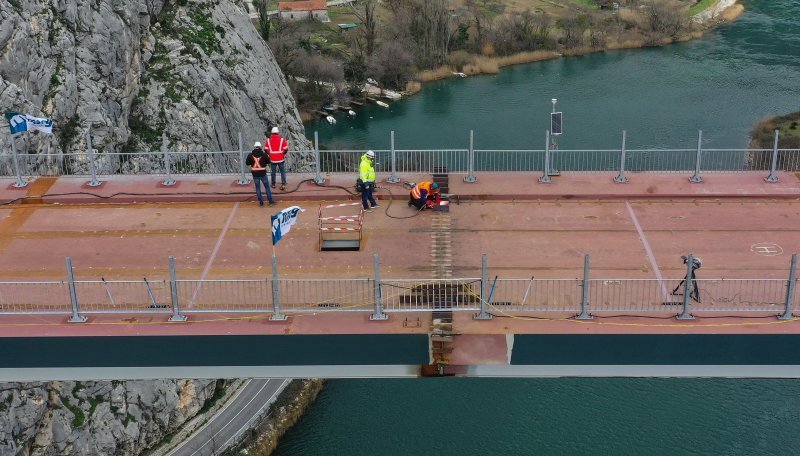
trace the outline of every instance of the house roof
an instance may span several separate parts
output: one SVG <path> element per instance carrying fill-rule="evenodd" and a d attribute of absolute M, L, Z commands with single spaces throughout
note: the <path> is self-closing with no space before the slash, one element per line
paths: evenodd
<path fill-rule="evenodd" d="M 302 11 L 323 10 L 327 10 L 327 4 L 326 0 L 303 0 L 305 1 L 283 2 L 279 2 L 278 7 L 279 11 Z"/>

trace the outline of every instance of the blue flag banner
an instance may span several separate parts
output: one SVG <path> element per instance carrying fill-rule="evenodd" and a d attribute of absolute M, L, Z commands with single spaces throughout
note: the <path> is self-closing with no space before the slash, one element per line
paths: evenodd
<path fill-rule="evenodd" d="M 271 216 L 272 234 L 272 242 L 274 246 L 287 234 L 295 223 L 300 212 L 304 212 L 304 210 L 298 206 L 291 206 L 291 207 L 284 209 L 278 213 Z"/>
<path fill-rule="evenodd" d="M 52 130 L 54 123 L 53 119 L 39 118 L 14 112 L 7 112 L 6 117 L 8 121 L 12 135 L 27 132 L 25 131 L 38 130 L 48 134 L 52 134 Z"/>

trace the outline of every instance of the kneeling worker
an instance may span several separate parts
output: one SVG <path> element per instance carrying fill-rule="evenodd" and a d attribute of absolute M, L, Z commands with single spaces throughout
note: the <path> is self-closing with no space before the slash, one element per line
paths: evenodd
<path fill-rule="evenodd" d="M 409 206 L 413 206 L 420 210 L 426 207 L 431 208 L 435 205 L 440 203 L 439 187 L 437 183 L 428 181 L 423 181 L 415 185 L 410 192 L 410 199 L 408 203 Z"/>

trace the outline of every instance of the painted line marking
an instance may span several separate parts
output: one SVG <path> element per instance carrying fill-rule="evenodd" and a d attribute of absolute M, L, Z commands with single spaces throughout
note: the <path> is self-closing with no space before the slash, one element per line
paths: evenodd
<path fill-rule="evenodd" d="M 659 283 L 665 301 L 670 298 L 663 280 L 663 277 L 657 263 L 650 245 L 646 237 L 635 213 L 630 203 L 626 199 L 625 205 L 630 215 L 631 219 L 634 224 L 647 255 L 653 270 Z"/>
<path fill-rule="evenodd" d="M 212 434 L 210 438 L 204 442 L 200 447 L 193 452 L 190 456 L 193 456 L 199 452 L 209 443 L 213 442 L 215 438 L 247 408 L 254 400 L 258 398 L 259 394 L 268 386 L 270 381 L 268 379 L 244 406 L 242 406 L 238 412 L 229 420 L 225 423 L 218 429 L 216 433 Z"/>
<path fill-rule="evenodd" d="M 189 309 L 193 307 L 203 282 L 209 273 L 214 260 L 221 246 L 226 234 L 239 207 L 239 203 L 237 202 L 232 209 L 220 234 L 209 258 L 202 273 L 198 283 L 193 293 L 188 305 Z"/>
<path fill-rule="evenodd" d="M 223 444 L 222 448 L 224 449 L 228 447 L 234 439 L 240 435 L 247 429 L 251 427 L 253 421 L 264 412 L 265 408 L 266 408 L 273 403 L 278 394 L 280 394 L 291 380 L 289 379 L 284 379 L 276 391 L 267 399 L 259 410 L 253 416 L 248 422 L 235 432 L 235 434 Z M 269 379 L 267 383 L 268 384 L 279 379 Z"/>

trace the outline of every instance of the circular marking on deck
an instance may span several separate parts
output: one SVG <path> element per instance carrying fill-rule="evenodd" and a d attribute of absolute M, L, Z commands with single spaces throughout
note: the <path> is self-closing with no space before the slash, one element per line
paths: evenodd
<path fill-rule="evenodd" d="M 758 243 L 752 245 L 750 249 L 753 253 L 764 256 L 775 256 L 782 255 L 783 251 L 782 247 L 777 244 L 773 243 Z"/>

